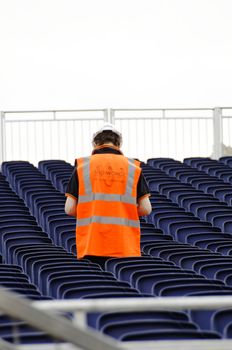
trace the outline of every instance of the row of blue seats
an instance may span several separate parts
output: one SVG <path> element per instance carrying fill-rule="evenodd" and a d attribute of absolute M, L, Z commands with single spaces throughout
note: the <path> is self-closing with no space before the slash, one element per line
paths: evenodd
<path fill-rule="evenodd" d="M 193 213 L 188 213 L 176 203 L 171 202 L 171 199 L 163 198 L 162 201 L 157 201 L 154 205 L 152 213 L 148 219 L 153 222 L 160 224 L 163 224 L 163 228 L 168 234 L 168 230 L 175 229 L 175 239 L 184 242 L 193 243 L 202 248 L 206 248 L 212 251 L 228 255 L 231 254 L 232 243 L 230 234 L 221 233 L 219 228 L 212 227 L 212 224 L 204 222 L 200 222 L 193 215 Z M 146 166 L 144 169 L 145 176 L 153 182 L 158 181 L 153 178 L 155 169 L 156 175 L 158 172 L 160 178 L 163 172 L 159 170 Z M 181 254 L 182 247 L 178 248 L 182 257 L 183 255 L 182 263 L 189 264 L 189 259 L 184 259 L 184 255 Z M 200 267 L 201 271 L 207 274 L 207 270 L 206 267 Z M 201 199 L 199 195 L 197 202 L 193 202 L 193 204 L 201 204 Z M 202 260 L 209 260 L 207 253 L 206 255 L 201 257 Z M 158 164 L 166 162 L 167 161 L 158 159 Z M 222 258 L 220 255 L 216 257 L 219 263 Z M 217 215 L 218 207 L 215 206 L 215 215 Z M 188 195 L 191 201 L 192 194 L 189 191 Z M 164 173 L 167 179 L 165 184 L 169 185 L 168 178 Z M 222 260 L 228 265 L 230 262 L 227 258 L 227 261 Z M 198 241 L 193 242 L 198 236 Z M 172 249 L 173 253 L 176 249 L 175 247 Z M 168 159 L 169 164 L 173 162 Z M 182 189 L 180 184 L 180 194 Z M 153 194 L 152 192 L 151 200 L 152 202 Z"/>
<path fill-rule="evenodd" d="M 28 275 L 24 272 L 20 266 L 15 264 L 10 263 L 10 251 L 13 255 L 17 247 L 18 253 L 30 240 L 30 242 L 36 239 L 43 239 L 45 235 L 42 234 L 41 230 L 37 227 L 38 230 L 35 230 L 36 225 L 35 221 L 31 218 L 28 210 L 24 205 L 23 201 L 14 193 L 5 180 L 5 177 L 1 173 L 0 178 L 0 197 L 1 201 L 0 206 L 0 215 L 1 219 L 0 224 L 0 246 L 3 262 L 0 266 L 0 282 L 1 288 L 8 289 L 17 293 L 22 297 L 28 298 L 32 300 L 36 300 L 51 299 L 42 295 L 36 285 L 31 282 Z M 18 336 L 18 331 L 26 343 L 29 338 L 34 342 L 42 343 L 43 342 L 53 342 L 53 340 L 43 332 L 38 331 L 24 322 L 19 320 L 13 319 L 4 315 L 0 315 L 0 337 L 6 341 L 13 342 L 15 341 L 15 331 L 17 328 L 17 338 Z M 16 226 L 18 230 L 15 230 Z"/>
<path fill-rule="evenodd" d="M 123 278 L 125 278 L 125 272 L 128 277 L 127 271 L 128 273 L 128 268 L 130 269 L 134 267 L 135 267 L 134 273 L 139 272 L 141 268 L 148 269 L 147 271 L 149 272 L 148 264 L 149 265 L 150 263 L 152 272 L 158 264 L 158 260 L 160 263 L 161 261 L 162 269 L 165 269 L 167 267 L 168 271 L 173 269 L 173 271 L 175 274 L 174 269 L 176 268 L 174 264 L 169 261 L 157 257 L 156 259 L 149 257 L 145 258 L 144 256 L 143 258 L 139 259 L 139 263 L 137 267 L 134 263 L 135 262 L 136 264 L 136 261 L 132 261 L 128 262 L 130 266 L 124 266 Z M 165 235 L 160 230 L 156 235 L 154 230 L 153 225 L 142 222 L 142 229 L 144 230 L 142 236 L 143 240 L 142 244 L 145 244 L 143 245 L 149 244 L 150 240 L 157 244 L 158 242 L 163 243 L 164 240 L 169 246 L 169 244 L 174 243 L 172 238 L 170 239 Z M 145 336 L 144 335 L 144 328 L 142 334 L 138 329 L 138 323 L 137 326 L 132 322 L 132 328 L 130 329 L 134 330 L 134 334 L 130 334 L 132 333 L 130 331 L 128 335 L 128 329 L 125 329 L 122 335 L 120 332 L 117 325 L 111 325 L 106 329 L 104 329 L 104 332 L 113 336 L 118 337 L 123 340 L 123 337 L 135 337 L 138 332 L 141 337 Z M 178 272 L 181 271 L 179 276 L 178 274 L 178 278 L 182 277 L 182 274 L 185 275 L 193 277 L 189 280 L 195 280 L 200 281 L 213 282 L 210 284 L 217 288 L 216 289 L 217 293 L 231 293 L 226 286 L 224 292 L 223 289 L 224 284 L 222 282 L 221 284 L 216 281 L 206 281 L 206 279 L 202 276 L 197 275 L 192 272 L 181 270 L 183 269 L 177 268 Z M 200 338 L 202 336 L 209 337 L 214 336 L 218 337 L 220 335 L 216 334 L 216 335 L 211 333 L 209 334 L 204 334 L 198 330 L 194 330 L 194 335 L 192 334 L 190 335 L 190 328 L 183 330 L 182 333 L 186 333 L 186 336 L 190 337 L 195 337 L 193 336 Z M 44 291 L 48 289 L 47 282 L 52 284 L 53 286 L 55 285 L 57 291 L 57 286 L 60 285 L 58 280 L 57 282 L 56 278 L 60 278 L 56 276 L 58 276 L 59 272 L 57 268 L 57 275 L 53 275 L 54 279 L 54 280 L 51 278 L 43 284 Z M 156 337 L 161 335 L 156 335 L 154 331 L 152 336 L 152 332 L 147 328 L 145 333 L 147 337 L 152 337 L 150 336 Z M 133 280 L 134 282 L 132 283 L 137 283 L 136 286 L 139 285 L 137 284 L 142 285 L 142 278 L 140 282 L 135 282 L 138 280 Z M 115 295 L 111 289 L 111 293 L 107 294 L 106 298 L 107 297 Z M 112 274 L 119 279 L 119 276 L 115 276 L 115 272 L 109 271 L 107 272 Z M 173 331 L 171 337 L 175 337 L 174 333 L 175 333 L 177 337 L 179 332 L 173 333 Z M 163 279 L 161 279 L 165 276 L 160 276 L 161 280 L 159 280 L 159 283 L 162 283 Z M 132 282 L 130 279 L 129 281 L 125 281 L 123 282 L 130 283 L 130 286 Z M 163 337 L 167 337 L 168 336 L 168 332 L 167 331 L 165 336 L 163 333 Z M 43 277 L 41 276 L 42 280 L 46 273 L 50 274 L 48 273 L 50 272 L 44 272 Z M 152 232 L 154 233 L 153 236 L 154 236 L 152 241 Z M 205 286 L 203 282 L 203 284 L 203 290 L 205 290 L 204 288 Z M 149 261 L 145 263 L 144 260 L 149 260 Z M 92 297 L 96 297 L 96 294 L 91 296 Z M 159 277 L 156 276 L 156 282 Z M 153 267 L 151 262 L 153 259 Z M 193 325 L 189 326 L 186 326 L 191 328 L 192 326 Z M 164 332 L 165 326 L 164 327 L 162 332 Z M 157 270 L 153 272 L 158 272 L 158 269 Z M 13 177 L 12 171 L 11 173 L 12 177 Z M 20 175 L 24 175 L 22 173 L 22 171 Z M 122 262 L 118 262 L 119 265 Z M 142 266 L 139 266 L 141 262 Z M 142 296 L 141 292 L 140 294 L 137 294 Z M 183 329 L 184 329 L 184 327 L 179 327 Z M 47 188 L 46 190 L 48 192 L 49 192 Z M 41 213 L 43 217 L 43 213 L 41 212 Z M 134 288 L 130 287 L 132 291 L 132 289 Z M 159 273 L 162 275 L 162 272 Z M 46 213 L 46 209 L 44 212 Z M 30 202 L 27 203 L 30 204 Z M 115 262 L 114 258 L 113 260 Z M 126 261 L 123 262 L 126 263 Z M 110 265 L 110 260 L 109 263 Z M 112 265 L 112 260 L 111 262 Z"/>
<path fill-rule="evenodd" d="M 165 226 L 168 226 L 167 233 L 174 229 L 175 229 L 175 240 L 180 242 L 187 243 L 221 253 L 225 255 L 230 255 L 232 248 L 231 234 L 227 233 L 222 233 L 220 229 L 212 226 L 210 223 L 200 221 L 191 213 L 186 212 L 183 208 L 179 207 L 176 203 L 172 203 L 168 198 L 164 198 L 158 200 L 154 203 L 152 213 L 148 216 L 147 220 L 154 223 L 156 225 L 163 225 L 163 229 L 165 230 Z M 151 192 L 151 202 L 155 193 Z"/>
<path fill-rule="evenodd" d="M 55 171 L 54 172 L 55 174 Z"/>
<path fill-rule="evenodd" d="M 64 195 L 54 188 L 49 180 L 46 180 L 45 176 L 36 168 L 32 165 L 26 163 L 26 167 L 22 162 L 8 162 L 9 164 L 3 163 L 3 170 L 7 169 L 6 174 L 8 180 L 17 194 L 22 198 L 39 225 L 48 235 L 51 240 L 56 244 L 63 247 L 70 252 L 75 254 L 75 237 L 73 233 L 75 226 L 75 219 L 67 216 L 64 211 L 64 204 L 65 200 Z M 26 185 L 22 184 L 21 179 L 25 176 Z"/>
<path fill-rule="evenodd" d="M 26 252 L 25 250 L 18 256 L 18 262 L 30 276 L 32 281 L 45 293 L 45 288 L 47 294 L 55 298 L 68 298 L 83 297 L 103 293 L 107 294 L 107 292 L 138 294 L 138 291 L 132 288 L 128 283 L 120 282 L 111 274 L 105 273 L 101 271 L 100 267 L 85 261 L 78 261 L 74 255 L 67 252 L 62 248 L 58 238 L 60 233 L 54 230 L 61 227 L 65 229 L 63 236 L 67 236 L 68 226 L 70 222 L 72 226 L 68 229 L 74 240 L 75 240 L 74 228 L 75 230 L 75 219 L 68 217 L 64 212 L 64 208 L 63 195 L 53 189 L 52 185 L 47 183 L 47 180 L 39 180 L 39 185 L 35 182 L 32 183 L 28 182 L 28 186 L 18 188 L 18 193 L 24 200 L 31 212 L 35 211 L 35 215 L 38 222 L 55 244 L 48 247 L 38 247 L 38 253 L 35 252 L 36 246 Z M 46 263 L 46 267 L 55 260 L 62 262 L 72 262 L 76 265 L 70 273 L 60 271 L 56 271 L 56 275 L 50 274 L 42 283 L 42 268 Z M 6 167 L 9 181 L 13 178 L 17 184 L 18 176 L 24 175 L 24 167 L 22 163 L 17 164 L 17 170 L 15 175 L 15 163 L 8 163 Z M 39 206 L 37 199 L 41 197 L 41 193 L 46 196 L 46 203 L 45 208 Z M 30 166 L 30 177 L 35 179 L 40 170 Z M 61 205 L 55 206 L 60 198 L 62 198 Z M 34 206 L 31 200 L 33 196 Z M 52 198 L 52 202 L 50 205 L 50 198 Z M 29 168 L 27 164 L 27 174 Z"/>
<path fill-rule="evenodd" d="M 65 276 L 62 276 L 59 271 L 51 273 L 50 274 L 44 269 L 45 270 L 41 271 L 40 270 L 41 274 L 40 276 L 42 280 L 45 280 L 42 287 L 44 293 L 48 292 L 51 288 L 60 293 L 61 291 L 61 285 L 62 287 L 64 281 L 63 280 L 64 277 L 72 279 L 72 284 L 74 281 L 75 285 L 77 280 L 78 276 L 77 274 L 73 276 L 74 275 L 67 276 L 67 271 L 65 271 Z M 143 228 L 149 230 L 149 232 L 146 232 L 146 237 L 147 239 L 147 235 L 151 234 L 151 229 L 152 229 L 151 225 L 146 225 L 148 226 Z M 112 334 L 112 324 L 110 327 L 111 331 L 109 331 L 109 327 L 102 330 L 108 334 Z M 9 175 L 17 181 L 18 169 L 17 170 L 17 175 L 12 174 L 12 173 L 13 172 L 9 171 Z M 112 289 L 110 289 L 108 295 L 111 297 L 115 295 Z M 92 289 L 90 283 L 91 284 L 89 280 L 88 281 L 88 293 L 90 293 L 91 289 Z M 94 293 L 96 293 L 96 282 L 93 278 L 92 282 L 93 284 L 94 282 Z M 21 190 L 21 187 L 17 190 L 22 191 L 21 194 L 23 196 L 25 190 L 25 188 Z M 30 203 L 29 198 L 27 199 L 26 195 L 24 198 L 27 202 L 30 207 Z M 111 272 L 111 275 L 107 275 L 107 278 L 112 279 L 114 275 Z M 39 212 L 38 218 L 39 218 L 41 214 L 43 217 L 43 210 Z M 87 274 L 88 275 L 83 277 L 92 278 L 94 277 L 92 276 Z M 93 268 L 94 276 L 95 279 L 96 277 L 96 272 Z M 133 289 L 134 288 L 130 288 L 130 293 L 132 293 Z M 91 314 L 89 317 L 89 322 L 91 322 Z M 49 276 L 46 280 L 46 278 L 44 279 L 45 275 Z M 33 194 L 33 192 L 30 192 L 31 195 L 35 194 L 36 190 Z M 24 177 L 21 171 L 20 176 Z M 44 213 L 48 212 L 45 208 Z M 34 171 L 34 169 L 32 169 L 34 173 L 33 175 L 36 175 Z M 162 234 L 160 231 L 159 233 L 160 237 Z M 103 280 L 100 279 L 101 285 Z M 74 273 L 69 270 L 69 272 L 73 274 Z M 180 327 L 180 325 L 176 325 L 176 327 Z M 94 294 L 92 294 L 91 297 L 94 297 Z M 35 205 L 34 209 L 37 209 Z M 84 274 L 87 271 L 83 271 Z M 83 281 L 81 278 L 79 281 Z M 126 295 L 123 292 L 122 295 Z M 113 328 L 117 326 L 113 325 Z M 165 326 L 164 324 L 163 328 L 164 330 Z M 195 327 L 193 326 L 189 326 L 193 328 Z M 80 293 L 78 296 L 81 297 Z M 169 326 L 170 328 L 170 322 L 169 324 L 168 328 Z M 136 325 L 133 325 L 133 329 L 134 327 Z M 36 199 L 36 196 L 33 197 Z M 148 320 L 145 322 L 148 323 Z M 146 226 L 144 223 L 142 224 Z M 81 292 L 80 290 L 79 288 L 79 292 Z M 174 326 L 173 324 L 173 328 L 175 328 Z M 198 336 L 200 337 L 200 333 Z M 161 258 L 160 261 L 162 261 Z M 22 262 L 21 259 L 20 262 Z M 103 273 L 106 274 L 106 273 L 107 272 Z M 79 282 L 82 283 L 84 282 Z M 115 332 L 114 335 L 115 337 Z"/>
<path fill-rule="evenodd" d="M 194 311 L 190 312 L 189 315 L 184 312 L 157 311 L 155 312 L 136 312 L 136 317 L 134 313 L 121 312 L 98 314 L 92 314 L 89 322 L 90 326 L 122 340 L 147 340 L 178 339 L 198 339 L 215 338 L 220 334 L 227 338 L 231 338 L 232 324 L 231 325 L 232 309 L 226 309 L 228 310 L 208 311 L 204 312 Z M 196 327 L 197 322 L 201 324 L 201 329 L 204 329 L 204 332 L 200 332 Z M 198 321 L 195 323 L 189 321 L 189 317 Z M 214 332 L 208 332 L 211 328 Z M 175 332 L 171 331 L 174 327 Z"/>
<path fill-rule="evenodd" d="M 223 209 L 231 211 L 231 208 L 225 203 L 220 203 L 218 199 L 214 198 L 211 194 L 207 194 L 207 199 L 203 191 L 196 192 L 189 187 L 182 186 L 173 177 L 174 175 L 180 178 L 184 183 L 188 175 L 190 180 L 189 185 L 193 178 L 192 169 L 187 169 L 181 164 L 170 159 L 153 159 L 151 163 L 156 162 L 162 166 L 151 167 L 147 165 L 143 168 L 146 178 L 151 181 L 155 189 L 161 192 L 151 191 L 151 199 L 153 211 L 149 219 L 150 222 L 157 222 L 160 218 L 169 216 L 174 225 L 176 220 L 177 224 L 177 230 L 175 238 L 176 240 L 196 245 L 202 248 L 206 248 L 212 251 L 230 255 L 232 246 L 231 233 L 222 233 L 220 228 L 214 227 L 206 222 L 202 222 L 201 225 L 195 224 L 191 214 L 196 216 L 205 221 L 210 220 L 210 213 L 214 211 L 216 215 Z M 182 244 L 179 248 L 179 253 L 175 243 L 172 250 L 170 244 L 166 245 L 158 242 L 156 246 L 151 248 L 154 255 L 172 259 L 174 257 L 176 262 L 179 257 L 182 263 L 194 265 L 198 272 L 211 278 L 222 280 L 227 284 L 231 284 L 231 279 L 232 267 L 231 262 L 227 261 L 223 258 L 218 261 L 208 261 L 208 256 L 206 255 L 200 258 L 196 256 L 195 251 L 192 257 L 187 254 L 191 252 L 188 246 L 186 250 L 186 259 L 182 253 L 184 250 Z M 194 311 L 191 314 L 192 319 L 200 325 L 202 329 L 213 329 L 210 321 L 212 312 L 199 312 L 194 318 Z M 179 223 L 176 215 L 185 213 L 191 217 L 186 219 L 186 223 Z M 231 329 L 231 325 L 224 328 L 224 336 L 226 333 L 225 329 Z M 232 171 L 227 169 L 227 174 Z M 156 196 L 162 194 L 162 198 Z M 231 161 L 232 157 L 228 157 Z M 203 260 L 206 259 L 207 263 Z M 207 317 L 204 317 L 205 313 Z"/>
<path fill-rule="evenodd" d="M 22 236 L 22 231 L 17 230 L 18 220 L 15 220 L 11 227 L 16 230 L 13 234 L 17 234 L 20 239 L 20 244 L 18 244 L 18 238 L 14 239 L 13 249 L 10 255 L 12 260 L 16 259 L 18 264 L 22 266 L 24 270 L 38 286 L 44 295 L 51 295 L 55 297 L 67 298 L 72 297 L 81 297 L 96 296 L 101 297 L 103 292 L 105 296 L 112 297 L 115 292 L 115 296 L 138 296 L 138 291 L 130 287 L 128 283 L 118 281 L 111 273 L 103 272 L 98 265 L 89 262 L 84 260 L 80 262 L 74 256 L 70 256 L 61 249 L 51 244 L 47 245 L 43 244 L 37 244 L 32 240 L 30 243 L 30 238 L 25 240 Z M 38 334 L 24 324 L 17 322 L 18 329 L 21 339 L 25 337 L 24 342 L 29 338 L 35 341 L 43 342 L 49 340 L 42 333 Z M 26 200 L 27 196 L 23 197 L 24 193 L 28 191 L 33 195 L 39 189 L 35 185 L 36 191 L 30 191 L 32 187 L 34 188 L 35 183 L 30 187 L 22 189 L 19 186 L 18 191 L 21 191 L 22 197 Z M 8 169 L 8 173 L 17 183 L 17 175 L 21 175 L 23 175 L 23 171 L 19 171 L 20 166 L 17 166 L 17 173 L 16 177 L 13 173 L 13 170 Z M 30 216 L 28 210 L 24 210 L 22 217 L 16 219 L 24 221 Z M 11 337 L 11 333 L 3 334 L 0 328 L 0 335 L 7 337 Z M 9 222 L 10 217 L 16 213 L 10 211 L 6 222 Z M 36 175 L 33 168 L 30 171 L 31 175 Z M 21 206 L 25 208 L 24 203 L 20 201 Z M 15 200 L 17 196 L 15 195 L 10 197 Z M 30 218 L 34 224 L 34 220 L 31 216 Z M 9 324 L 10 329 L 13 324 Z M 0 228 L 4 229 L 5 225 Z"/>
<path fill-rule="evenodd" d="M 164 244 L 163 241 L 169 246 L 170 242 L 170 236 L 163 235 L 163 238 L 161 235 L 159 238 L 160 241 L 159 242 L 160 244 Z M 142 241 L 142 245 L 144 244 L 146 247 L 146 244 L 154 245 L 154 236 L 152 242 L 152 237 L 147 238 L 146 236 L 146 239 L 143 243 Z M 125 267 L 121 269 L 124 270 L 122 269 L 126 270 L 131 269 L 131 266 L 123 266 Z M 150 292 L 152 290 L 148 289 L 145 289 L 142 291 L 146 292 Z M 141 236 L 142 240 L 143 240 L 143 235 Z M 151 239 L 152 243 L 148 241 Z M 140 267 L 138 266 L 136 266 L 136 269 Z M 143 276 L 144 275 L 144 271 L 142 271 Z M 130 279 L 130 283 L 131 283 L 134 284 L 133 283 Z M 138 271 L 133 272 L 136 274 L 137 272 Z M 152 267 L 152 271 L 154 268 L 155 267 Z M 150 275 L 150 278 L 152 281 L 151 277 Z M 180 271 L 183 272 L 184 274 L 184 271 Z M 138 285 L 133 285 L 135 286 L 137 286 Z M 152 197 L 151 199 L 153 199 Z M 219 229 L 218 231 L 220 231 Z M 165 237 L 165 241 L 164 239 Z M 172 243 L 174 243 L 173 241 Z M 162 233 L 162 230 L 161 231 Z M 153 247 L 154 249 L 154 246 Z M 141 262 L 142 264 L 142 261 Z M 146 267 L 147 269 L 147 266 Z M 125 271 L 124 272 L 125 274 Z M 167 271 L 166 272 L 167 274 Z M 132 274 L 133 276 L 133 273 Z M 124 276 L 125 278 L 125 275 Z M 154 279 L 154 276 L 153 277 Z M 141 279 L 142 281 L 142 278 Z"/>
<path fill-rule="evenodd" d="M 148 164 L 154 167 L 164 171 L 166 174 L 175 178 L 186 184 L 189 184 L 199 190 L 201 190 L 206 193 L 211 194 L 216 198 L 227 203 L 230 206 L 232 198 L 231 193 L 231 183 L 227 181 L 232 175 L 232 169 L 223 163 L 215 160 L 206 159 L 186 158 L 183 163 L 170 159 L 152 159 L 148 160 Z"/>
<path fill-rule="evenodd" d="M 65 193 L 67 185 L 68 182 L 74 169 L 74 167 L 70 164 L 62 160 L 52 160 L 48 161 L 40 161 L 38 164 L 38 169 L 39 169 L 41 173 L 45 175 L 46 179 L 50 180 L 54 187 L 62 193 Z"/>
<path fill-rule="evenodd" d="M 205 187 L 206 192 L 213 191 L 213 195 L 221 200 L 230 204 L 232 196 L 231 195 L 232 173 L 232 169 L 228 166 L 218 161 L 214 160 L 206 160 L 202 159 L 192 164 L 191 163 L 191 159 L 185 159 L 185 163 L 189 161 L 189 166 L 201 172 L 202 176 L 201 175 L 203 185 L 200 185 Z M 195 184 L 198 185 L 199 181 Z M 213 188 L 213 190 L 210 189 Z"/>
<path fill-rule="evenodd" d="M 226 182 L 230 183 L 232 179 L 232 157 L 226 156 L 228 157 L 223 157 L 218 160 L 211 159 L 206 157 L 206 158 L 202 157 L 196 158 L 185 158 L 183 162 L 193 168 L 195 168 L 207 174 L 216 178 L 216 177 Z"/>
<path fill-rule="evenodd" d="M 225 232 L 231 232 L 232 218 L 232 210 L 230 206 L 225 203 L 221 203 L 217 198 L 213 197 L 213 193 L 204 193 L 203 189 L 199 189 L 194 188 L 193 179 L 184 179 L 191 182 L 187 184 L 181 182 L 185 180 L 177 179 L 160 169 L 154 169 L 153 175 L 149 173 L 148 178 L 149 183 L 159 191 L 181 207 L 186 211 L 191 211 L 192 214 L 200 219 L 208 222 L 215 227 L 219 228 Z M 171 163 L 176 163 L 173 161 L 169 161 L 168 169 L 166 167 L 166 172 L 170 172 L 173 169 Z M 208 186 L 206 191 L 214 192 L 210 185 L 210 191 Z M 147 166 L 148 171 L 152 172 L 149 166 Z M 198 180 L 200 187 L 202 179 Z M 182 167 L 186 167 L 183 164 Z M 179 173 L 180 175 L 184 174 Z"/>
<path fill-rule="evenodd" d="M 150 241 L 150 245 L 152 245 L 153 244 L 154 246 L 154 242 L 156 239 L 155 240 L 153 236 L 153 238 L 151 237 L 147 238 L 149 237 L 146 237 L 146 241 L 145 241 L 141 243 L 143 244 L 144 242 L 144 244 L 148 243 L 149 238 L 150 239 L 154 241 L 151 243 Z M 163 237 L 159 237 L 159 240 L 162 240 L 158 243 L 163 244 L 165 243 L 161 242 L 164 240 L 164 235 Z M 169 242 L 165 242 L 167 246 L 169 246 Z M 147 289 L 143 290 L 144 291 L 149 291 L 149 292 L 152 290 L 145 290 Z M 143 234 L 142 236 L 142 242 L 143 241 Z M 127 267 L 128 270 L 131 267 Z M 167 241 L 167 238 L 168 236 L 165 237 Z M 215 231 L 219 231 L 221 230 L 217 230 Z M 153 200 L 153 198 L 150 199 Z M 172 248 L 174 248 L 173 246 Z M 189 246 L 188 248 L 190 248 Z M 143 230 L 143 227 L 142 228 Z M 131 281 L 130 282 L 131 284 Z"/>

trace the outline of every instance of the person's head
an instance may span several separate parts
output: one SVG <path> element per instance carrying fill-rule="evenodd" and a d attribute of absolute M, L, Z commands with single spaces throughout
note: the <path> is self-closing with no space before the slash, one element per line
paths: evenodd
<path fill-rule="evenodd" d="M 100 146 L 106 144 L 113 145 L 117 147 L 121 147 L 122 143 L 122 137 L 121 133 L 117 130 L 113 124 L 107 123 L 105 124 L 104 124 L 102 128 L 96 132 L 93 136 L 92 144 L 94 148 L 95 147 Z"/>

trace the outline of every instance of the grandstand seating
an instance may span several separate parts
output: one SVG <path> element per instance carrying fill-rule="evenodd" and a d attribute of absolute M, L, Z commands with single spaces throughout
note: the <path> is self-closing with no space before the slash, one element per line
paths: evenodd
<path fill-rule="evenodd" d="M 40 161 L 37 168 L 28 162 L 19 161 L 3 162 L 0 177 L 0 252 L 1 256 L 0 273 L 0 284 L 30 299 L 111 298 L 134 297 L 150 298 L 158 296 L 217 295 L 232 295 L 232 157 L 224 157 L 218 161 L 207 158 L 188 158 L 182 163 L 169 158 L 154 158 L 142 165 L 144 174 L 149 185 L 151 193 L 152 213 L 147 217 L 141 218 L 141 258 L 112 258 L 107 261 L 104 270 L 98 265 L 84 259 L 80 261 L 76 259 L 75 235 L 75 219 L 67 216 L 64 211 L 65 189 L 74 167 L 65 161 L 57 160 Z M 182 339 L 217 339 L 232 336 L 231 310 L 171 312 L 165 310 L 154 312 L 135 312 L 88 313 L 88 326 L 122 341 Z M 52 341 L 46 334 L 37 331 L 20 321 L 8 319 L 4 316 L 0 316 L 0 337 L 13 343 L 13 325 L 17 326 L 20 338 L 25 343 L 40 343 Z"/>

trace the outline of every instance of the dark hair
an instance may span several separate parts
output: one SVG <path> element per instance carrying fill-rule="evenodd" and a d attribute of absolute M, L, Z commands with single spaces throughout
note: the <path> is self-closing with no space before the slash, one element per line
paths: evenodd
<path fill-rule="evenodd" d="M 121 143 L 121 137 L 115 133 L 110 130 L 105 130 L 95 136 L 93 140 L 93 144 L 96 146 L 100 146 L 104 144 L 111 143 L 115 146 L 118 147 L 120 147 Z"/>

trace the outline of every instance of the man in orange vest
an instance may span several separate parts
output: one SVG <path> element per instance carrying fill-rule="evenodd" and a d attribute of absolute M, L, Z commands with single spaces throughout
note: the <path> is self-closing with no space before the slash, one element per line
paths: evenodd
<path fill-rule="evenodd" d="M 109 257 L 128 257 L 141 256 L 140 247 L 140 225 L 139 216 L 144 216 L 149 214 L 152 210 L 149 198 L 149 190 L 140 168 L 140 162 L 134 159 L 125 158 L 120 149 L 122 142 L 122 137 L 120 132 L 111 124 L 107 123 L 97 132 L 93 135 L 93 151 L 90 157 L 81 158 L 76 160 L 76 168 L 68 184 L 66 194 L 65 212 L 69 215 L 76 217 L 77 221 L 76 230 L 76 235 L 77 255 L 78 259 L 87 258 L 94 262 L 98 263 L 102 266 Z"/>

